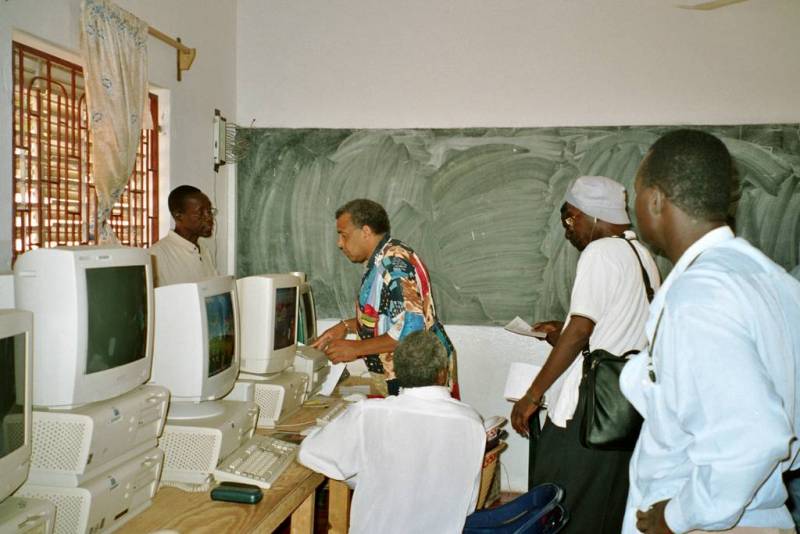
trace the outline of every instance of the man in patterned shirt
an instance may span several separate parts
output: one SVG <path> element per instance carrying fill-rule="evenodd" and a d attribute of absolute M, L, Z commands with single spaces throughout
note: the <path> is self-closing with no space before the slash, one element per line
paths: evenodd
<path fill-rule="evenodd" d="M 358 358 L 365 358 L 368 369 L 385 380 L 387 393 L 396 395 L 399 390 L 392 363 L 392 354 L 399 341 L 412 332 L 426 330 L 435 333 L 448 352 L 448 383 L 452 396 L 459 398 L 455 350 L 436 314 L 428 271 L 421 259 L 408 245 L 390 236 L 390 222 L 385 209 L 378 203 L 368 199 L 356 199 L 348 202 L 336 211 L 337 245 L 349 260 L 355 263 L 363 263 L 365 267 L 356 304 L 356 316 L 338 323 L 324 332 L 314 344 L 335 363 L 352 361 Z M 344 339 L 350 333 L 358 334 L 358 340 Z"/>

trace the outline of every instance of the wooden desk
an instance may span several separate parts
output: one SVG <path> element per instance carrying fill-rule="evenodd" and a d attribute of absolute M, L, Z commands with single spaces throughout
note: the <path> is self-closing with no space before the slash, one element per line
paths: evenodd
<path fill-rule="evenodd" d="M 130 534 L 144 534 L 161 529 L 173 529 L 183 534 L 232 532 L 241 533 L 257 532 L 262 533 L 272 532 L 290 516 L 292 534 L 306 533 L 312 534 L 314 530 L 315 489 L 326 481 L 326 477 L 294 462 L 281 476 L 271 488 L 263 491 L 263 499 L 255 505 L 215 501 L 211 499 L 208 491 L 195 493 L 187 492 L 171 487 L 163 487 L 156 493 L 151 507 L 122 527 L 118 532 Z M 314 422 L 316 417 L 325 408 L 311 408 L 303 407 L 287 419 L 286 423 Z M 308 425 L 293 427 L 291 431 L 298 431 Z M 257 433 L 273 433 L 258 428 Z"/>
<path fill-rule="evenodd" d="M 238 533 L 257 532 L 271 533 L 291 514 L 292 533 L 314 533 L 314 500 L 316 488 L 326 480 L 324 476 L 295 463 L 282 475 L 271 489 L 265 490 L 263 500 L 255 505 L 231 503 L 211 500 L 208 492 L 190 493 L 170 487 L 164 487 L 158 491 L 150 508 L 123 526 L 118 533 L 143 534 L 161 529 L 172 529 L 184 534 L 234 532 Z"/>
<path fill-rule="evenodd" d="M 294 462 L 269 490 L 264 490 L 263 500 L 255 505 L 224 502 L 211 500 L 208 492 L 189 493 L 172 487 L 165 487 L 159 490 L 153 500 L 152 506 L 116 531 L 125 534 L 145 534 L 161 529 L 172 529 L 183 534 L 232 532 L 241 533 L 257 532 L 262 533 L 272 532 L 291 515 L 291 534 L 314 533 L 315 490 L 327 480 L 325 476 L 310 470 Z M 344 483 L 330 480 L 328 507 L 330 534 L 346 534 L 349 526 L 350 489 Z M 297 432 L 313 424 L 316 418 L 325 408 L 304 406 L 281 423 L 276 432 L 286 431 Z M 342 383 L 349 385 L 366 383 L 361 379 L 349 378 Z M 275 431 L 258 429 L 258 433 L 272 433 Z"/>

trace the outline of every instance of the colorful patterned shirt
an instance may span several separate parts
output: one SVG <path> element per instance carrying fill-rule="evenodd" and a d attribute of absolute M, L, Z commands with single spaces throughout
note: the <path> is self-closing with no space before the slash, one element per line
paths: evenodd
<path fill-rule="evenodd" d="M 435 333 L 447 350 L 448 358 L 448 385 L 454 397 L 458 398 L 457 365 L 455 350 L 436 314 L 428 271 L 419 256 L 407 245 L 387 234 L 378 245 L 366 265 L 356 305 L 359 338 L 367 339 L 386 334 L 398 341 L 414 331 L 429 330 Z M 396 393 L 399 387 L 396 383 L 391 353 L 366 356 L 367 367 L 372 372 L 385 374 L 390 393 Z"/>

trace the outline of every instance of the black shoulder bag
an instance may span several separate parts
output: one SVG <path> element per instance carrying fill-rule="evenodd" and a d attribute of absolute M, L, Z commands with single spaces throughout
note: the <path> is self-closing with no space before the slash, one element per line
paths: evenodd
<path fill-rule="evenodd" d="M 583 373 L 579 391 L 579 405 L 583 410 L 579 436 L 581 445 L 587 448 L 605 450 L 632 450 L 637 440 L 643 420 L 641 416 L 622 394 L 619 384 L 619 377 L 630 356 L 640 351 L 636 350 L 628 351 L 620 357 L 602 349 L 597 349 L 589 352 L 588 348 L 583 351 Z M 634 245 L 625 239 L 626 243 L 631 247 L 640 265 L 648 302 L 652 301 L 654 292 L 651 286 L 648 274 Z"/>

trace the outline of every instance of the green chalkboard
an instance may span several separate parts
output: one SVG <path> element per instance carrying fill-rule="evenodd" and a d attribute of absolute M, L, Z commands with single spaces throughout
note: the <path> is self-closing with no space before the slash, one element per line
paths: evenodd
<path fill-rule="evenodd" d="M 237 275 L 304 270 L 308 274 L 315 292 L 319 317 L 352 317 L 362 266 L 351 264 L 336 248 L 334 210 L 351 198 L 366 197 L 382 202 L 391 217 L 393 235 L 417 249 L 431 272 L 439 314 L 447 324 L 501 325 L 517 315 L 529 320 L 564 318 L 578 254 L 564 239 L 558 213 L 569 180 L 584 174 L 613 176 L 628 188 L 632 208 L 634 173 L 648 147 L 670 127 L 499 128 L 384 130 L 322 129 L 241 129 L 237 135 L 250 147 L 237 169 Z M 800 228 L 800 125 L 703 126 L 722 139 L 737 161 L 742 187 L 736 214 L 737 231 L 787 269 L 798 263 Z M 658 260 L 663 275 L 670 267 L 665 259 Z"/>

